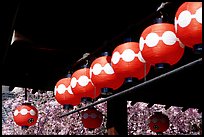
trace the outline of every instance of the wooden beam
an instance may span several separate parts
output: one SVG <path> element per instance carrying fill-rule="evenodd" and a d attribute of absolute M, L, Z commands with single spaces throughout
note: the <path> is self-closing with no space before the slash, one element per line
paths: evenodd
<path fill-rule="evenodd" d="M 108 135 L 119 135 L 115 128 L 116 127 L 112 127 L 108 129 Z"/>
<path fill-rule="evenodd" d="M 127 135 L 127 106 L 127 102 L 125 98 L 119 97 L 120 98 L 115 98 L 107 102 L 107 123 L 108 135 Z"/>

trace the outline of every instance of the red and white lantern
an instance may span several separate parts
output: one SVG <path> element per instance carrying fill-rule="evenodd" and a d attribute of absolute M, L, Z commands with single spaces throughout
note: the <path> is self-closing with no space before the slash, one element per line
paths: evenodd
<path fill-rule="evenodd" d="M 100 57 L 95 59 L 92 63 L 90 67 L 90 76 L 91 80 L 96 87 L 100 89 L 105 88 L 109 88 L 115 90 L 119 88 L 123 84 L 124 80 L 125 79 L 115 73 L 114 70 L 111 65 L 111 56 L 102 56 Z"/>
<path fill-rule="evenodd" d="M 202 2 L 184 2 L 178 9 L 176 13 L 174 24 L 175 24 L 175 28 L 177 37 L 178 37 L 185 46 L 192 48 L 197 44 L 202 44 Z"/>
<path fill-rule="evenodd" d="M 148 125 L 149 127 L 152 131 L 157 133 L 158 134 L 163 134 L 163 132 L 167 130 L 169 127 L 169 120 L 168 116 L 164 114 L 161 112 L 155 112 L 154 114 L 149 117 L 148 121 Z"/>
<path fill-rule="evenodd" d="M 55 97 L 58 103 L 64 106 L 64 109 L 68 109 L 72 108 L 72 107 L 80 104 L 80 98 L 74 94 L 72 90 L 70 84 L 71 78 L 70 74 L 69 77 L 60 79 L 56 84 L 55 87 L 54 94 L 55 92 Z"/>
<path fill-rule="evenodd" d="M 176 64 L 182 57 L 184 53 L 184 46 L 177 37 L 175 33 L 175 29 L 173 24 L 165 23 L 156 23 L 158 24 L 154 24 L 148 27 L 142 32 L 139 42 L 139 46 L 142 53 L 143 57 L 146 62 L 152 64 L 150 65 L 163 64 L 161 63 L 172 65 Z"/>
<path fill-rule="evenodd" d="M 90 108 L 86 110 L 81 112 L 83 126 L 86 128 L 89 128 L 87 129 L 92 130 L 100 127 L 102 123 L 103 119 L 103 117 L 102 113 L 94 108 Z"/>
<path fill-rule="evenodd" d="M 17 107 L 14 112 L 14 121 L 17 125 L 22 126 L 22 129 L 26 129 L 31 126 L 36 124 L 38 117 L 38 110 L 33 106 L 29 103 L 25 103 L 22 105 Z"/>
<path fill-rule="evenodd" d="M 84 68 L 80 69 L 76 71 L 72 74 L 71 81 L 71 86 L 73 93 L 77 96 L 81 98 L 89 98 L 93 99 L 97 98 L 100 94 L 101 93 L 99 88 L 96 88 L 92 82 L 90 78 L 90 69 L 88 68 Z"/>
<path fill-rule="evenodd" d="M 142 56 L 142 54 L 140 50 L 139 49 L 139 43 L 135 42 L 127 42 L 122 44 L 121 44 L 114 49 L 111 60 L 112 66 L 115 72 L 116 73 L 124 77 L 124 78 L 133 77 L 138 79 L 139 80 L 145 77 L 148 73 L 150 69 L 150 64 L 146 63 Z"/>

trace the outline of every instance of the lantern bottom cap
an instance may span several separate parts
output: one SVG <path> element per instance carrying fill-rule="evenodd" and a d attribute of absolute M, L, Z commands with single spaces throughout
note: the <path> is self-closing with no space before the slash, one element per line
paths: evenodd
<path fill-rule="evenodd" d="M 159 135 L 163 135 L 163 132 L 158 132 L 155 134 Z"/>
<path fill-rule="evenodd" d="M 125 83 L 134 83 L 138 82 L 138 79 L 133 77 L 128 77 L 126 78 L 125 79 Z"/>
<path fill-rule="evenodd" d="M 202 46 L 204 45 L 200 44 L 196 44 L 195 46 L 194 44 L 193 51 L 195 54 L 201 54 L 202 52 Z"/>
<path fill-rule="evenodd" d="M 86 104 L 93 103 L 93 99 L 89 97 L 82 97 L 81 100 L 82 103 Z"/>
<path fill-rule="evenodd" d="M 96 128 L 88 128 L 89 131 L 92 131 Z"/>
<path fill-rule="evenodd" d="M 102 97 L 106 97 L 113 94 L 113 89 L 111 88 L 101 88 L 101 95 Z"/>
<path fill-rule="evenodd" d="M 73 105 L 68 104 L 64 104 L 66 105 L 63 105 L 63 109 L 68 110 L 73 109 Z"/>
<path fill-rule="evenodd" d="M 22 126 L 22 130 L 25 130 L 29 128 L 29 126 Z"/>
<path fill-rule="evenodd" d="M 155 69 L 158 73 L 162 73 L 168 71 L 170 67 L 170 64 L 166 63 L 158 63 L 156 64 L 155 65 Z"/>
<path fill-rule="evenodd" d="M 21 104 L 23 105 L 31 105 L 31 102 L 25 102 L 23 103 Z"/>

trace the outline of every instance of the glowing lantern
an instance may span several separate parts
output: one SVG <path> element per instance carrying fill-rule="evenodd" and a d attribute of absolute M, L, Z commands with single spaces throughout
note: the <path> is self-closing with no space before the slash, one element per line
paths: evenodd
<path fill-rule="evenodd" d="M 85 97 L 85 101 L 88 98 L 93 99 L 97 98 L 100 94 L 100 89 L 97 89 L 93 84 L 90 78 L 90 69 L 88 68 L 84 68 L 80 69 L 76 71 L 72 74 L 71 81 L 71 87 L 74 94 L 83 100 Z"/>
<path fill-rule="evenodd" d="M 175 33 L 174 25 L 173 24 L 165 23 L 156 23 L 158 24 L 154 24 L 148 27 L 142 32 L 139 42 L 139 46 L 143 56 L 144 60 L 152 65 L 156 65 L 163 64 L 173 65 L 177 63 L 182 57 L 184 53 L 184 45 L 180 42 Z"/>
<path fill-rule="evenodd" d="M 165 132 L 169 127 L 169 119 L 167 115 L 166 115 L 161 112 L 156 112 L 151 116 L 149 117 L 148 121 L 148 125 L 151 131 L 152 130 L 154 132 L 156 132 L 158 134 L 163 134 L 164 130 Z"/>
<path fill-rule="evenodd" d="M 23 103 L 22 105 L 17 107 L 14 112 L 14 120 L 17 125 L 22 126 L 22 129 L 27 129 L 28 127 L 36 124 L 38 117 L 38 111 L 35 107 L 30 104 L 32 103 Z"/>
<path fill-rule="evenodd" d="M 94 108 L 90 108 L 86 110 L 81 112 L 83 126 L 86 128 L 89 128 L 87 129 L 92 130 L 100 127 L 102 123 L 103 119 L 103 117 L 102 113 Z"/>
<path fill-rule="evenodd" d="M 108 89 L 115 90 L 119 88 L 123 83 L 125 79 L 115 73 L 111 65 L 111 56 L 109 56 L 105 55 L 107 56 L 102 56 L 98 58 L 95 59 L 92 63 L 90 67 L 90 74 L 91 80 L 96 87 L 100 89 L 101 89 L 101 93 L 102 95 L 106 95 L 110 94 L 110 90 L 106 90 Z"/>
<path fill-rule="evenodd" d="M 61 79 L 56 83 L 54 92 L 55 94 L 55 98 L 59 104 L 63 105 L 64 109 L 67 109 L 74 108 L 72 107 L 80 104 L 80 98 L 73 93 L 70 85 L 71 78 L 71 74 L 68 74 L 68 77 L 66 78 Z"/>
<path fill-rule="evenodd" d="M 139 80 L 145 77 L 148 73 L 150 69 L 150 64 L 145 63 L 145 61 L 142 56 L 141 52 L 139 49 L 139 43 L 135 42 L 127 42 L 122 44 L 121 44 L 114 49 L 111 60 L 112 66 L 115 72 L 115 73 L 119 74 L 125 78 L 132 77 L 136 78 Z"/>
<path fill-rule="evenodd" d="M 178 37 L 185 46 L 192 48 L 197 48 L 193 46 L 199 45 L 200 47 L 202 43 L 202 2 L 184 2 L 178 9 L 176 13 L 175 20 L 174 22 L 175 26 L 176 33 Z"/>

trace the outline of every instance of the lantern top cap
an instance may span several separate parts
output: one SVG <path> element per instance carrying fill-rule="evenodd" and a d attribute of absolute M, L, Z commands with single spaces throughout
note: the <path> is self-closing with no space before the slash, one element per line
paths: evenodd
<path fill-rule="evenodd" d="M 31 107 L 31 102 L 25 101 L 25 102 L 21 104 L 23 105 L 30 105 Z"/>
<path fill-rule="evenodd" d="M 89 68 L 90 67 L 89 64 L 89 60 L 86 60 L 85 64 L 82 65 L 81 68 Z"/>
<path fill-rule="evenodd" d="M 132 42 L 133 41 L 131 37 L 126 37 L 125 39 L 124 37 L 124 42 Z"/>
<path fill-rule="evenodd" d="M 71 76 L 71 73 L 69 73 L 65 76 L 68 78 L 72 77 Z"/>
<path fill-rule="evenodd" d="M 160 111 L 156 112 L 153 113 L 157 114 L 164 114 Z"/>
<path fill-rule="evenodd" d="M 102 56 L 109 56 L 109 54 L 106 50 L 105 52 L 101 53 Z"/>

